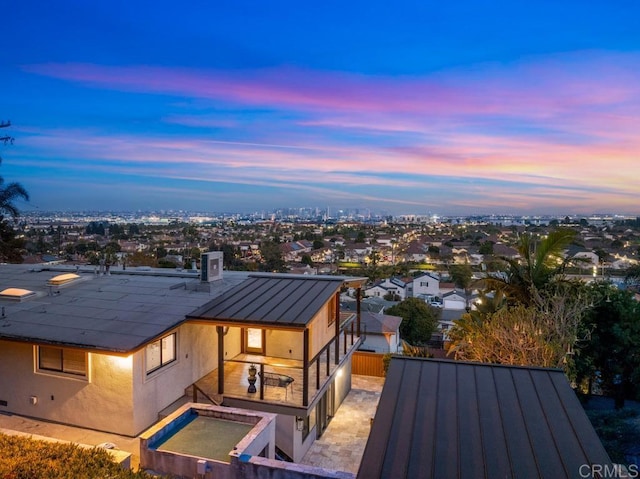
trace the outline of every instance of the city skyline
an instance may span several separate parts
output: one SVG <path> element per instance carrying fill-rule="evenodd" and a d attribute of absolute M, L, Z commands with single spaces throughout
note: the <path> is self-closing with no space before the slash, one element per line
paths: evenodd
<path fill-rule="evenodd" d="M 11 120 L 15 145 L 2 147 L 0 174 L 7 181 L 20 181 L 31 194 L 31 202 L 17 204 L 23 210 L 144 210 L 173 209 L 245 212 L 274 209 L 294 204 L 372 209 L 397 214 L 549 214 L 638 213 L 638 125 L 640 121 L 640 40 L 634 25 L 640 6 L 630 1 L 619 5 L 540 2 L 525 8 L 510 3 L 438 5 L 327 2 L 317 6 L 280 2 L 276 4 L 202 5 L 192 10 L 157 1 L 151 6 L 73 2 L 51 5 L 28 0 L 13 7 L 5 32 L 10 44 L 0 55 L 3 101 L 0 120 Z"/>

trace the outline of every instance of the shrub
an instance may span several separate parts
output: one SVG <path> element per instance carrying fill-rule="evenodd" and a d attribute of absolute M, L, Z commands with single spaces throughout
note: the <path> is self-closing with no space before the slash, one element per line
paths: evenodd
<path fill-rule="evenodd" d="M 75 479 L 79 478 L 88 479 L 151 479 L 153 476 L 143 471 L 135 471 L 124 469 L 115 462 L 107 450 L 100 448 L 84 448 L 74 444 L 39 441 L 24 437 L 0 434 L 0 478 L 7 479 Z"/>

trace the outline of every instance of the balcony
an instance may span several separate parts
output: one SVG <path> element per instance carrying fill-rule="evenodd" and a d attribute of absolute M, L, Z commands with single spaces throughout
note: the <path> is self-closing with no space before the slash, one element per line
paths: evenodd
<path fill-rule="evenodd" d="M 341 374 L 338 370 L 342 365 L 346 357 L 356 349 L 360 341 L 355 331 L 354 314 L 341 314 L 341 334 L 328 343 L 315 357 L 310 359 L 306 371 L 302 360 L 242 353 L 223 362 L 223 371 L 224 385 L 222 393 L 224 397 L 269 403 L 274 405 L 304 408 L 313 403 L 316 397 L 334 374 Z M 220 371 L 216 368 L 194 384 L 199 391 L 212 398 L 219 397 L 219 385 Z M 264 377 L 265 373 L 291 378 L 293 381 L 287 386 L 283 380 L 280 385 L 265 384 Z M 259 373 L 255 384 L 256 392 L 249 393 L 249 366 L 255 364 Z"/>

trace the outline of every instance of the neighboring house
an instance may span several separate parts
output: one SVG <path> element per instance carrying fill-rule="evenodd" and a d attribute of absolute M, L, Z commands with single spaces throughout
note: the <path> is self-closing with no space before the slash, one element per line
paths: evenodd
<path fill-rule="evenodd" d="M 359 287 L 366 279 L 228 272 L 221 273 L 222 254 L 205 261 L 201 279 L 197 273 L 171 270 L 111 270 L 110 275 L 60 267 L 35 267 L 27 265 L 3 265 L 0 269 L 0 385 L 0 411 L 135 437 L 158 419 L 160 413 L 176 407 L 188 395 L 229 405 L 278 414 L 276 447 L 297 461 L 320 435 L 350 389 L 351 355 L 360 343 L 357 314 L 340 312 L 338 297 L 342 286 Z M 253 362 L 262 374 L 255 393 L 248 393 L 247 370 Z M 266 380 L 270 374 L 289 379 L 285 388 Z"/>
<path fill-rule="evenodd" d="M 575 264 L 581 268 L 585 268 L 594 266 L 598 266 L 600 262 L 598 255 L 592 252 L 586 251 L 582 251 L 584 252 L 579 252 L 573 255 L 573 259 L 579 260 Z"/>
<path fill-rule="evenodd" d="M 285 261 L 289 262 L 293 262 L 300 261 L 301 257 L 305 254 L 309 254 L 312 250 L 313 243 L 307 240 L 302 240 L 300 241 L 282 243 L 280 246 Z"/>
<path fill-rule="evenodd" d="M 440 281 L 438 275 L 431 273 L 425 273 L 413 279 L 412 284 L 412 291 L 413 297 L 431 297 L 438 296 L 440 292 Z"/>
<path fill-rule="evenodd" d="M 405 257 L 407 261 L 418 262 L 423 262 L 427 260 L 428 256 L 427 250 L 427 246 L 423 243 L 417 240 L 410 242 L 405 253 Z"/>
<path fill-rule="evenodd" d="M 467 306 L 467 300 L 464 293 L 456 291 L 451 291 L 451 292 L 444 294 L 442 298 L 443 300 L 443 304 L 445 309 L 456 310 L 464 310 Z M 471 301 L 471 296 L 468 300 Z"/>
<path fill-rule="evenodd" d="M 380 314 L 386 309 L 397 304 L 397 302 L 385 300 L 381 297 L 373 296 L 375 297 L 366 297 L 362 298 L 360 305 L 362 313 L 366 311 L 373 313 Z M 357 312 L 357 301 L 351 297 L 343 294 L 341 297 L 341 311 L 346 312 Z"/>
<path fill-rule="evenodd" d="M 358 243 L 347 246 L 345 246 L 344 251 L 344 260 L 350 262 L 364 262 L 366 257 L 372 253 L 373 249 L 372 245 L 362 243 Z"/>
<path fill-rule="evenodd" d="M 362 479 L 431 477 L 436 478 L 501 478 L 525 476 L 532 478 L 557 478 L 604 477 L 601 471 L 611 471 L 611 477 L 622 477 L 620 467 L 616 470 L 562 370 L 401 357 L 392 357 L 379 403 L 357 476 Z"/>
<path fill-rule="evenodd" d="M 362 341 L 359 350 L 364 351 L 380 353 L 396 353 L 402 350 L 400 334 L 399 328 L 402 321 L 402 317 L 366 312 L 361 312 Z"/>
<path fill-rule="evenodd" d="M 388 294 L 393 294 L 399 296 L 400 300 L 403 300 L 410 296 L 410 289 L 411 283 L 410 281 L 406 281 L 400 278 L 392 277 L 394 278 L 388 278 L 377 282 L 371 287 L 366 289 L 364 292 L 366 296 L 384 297 Z"/>

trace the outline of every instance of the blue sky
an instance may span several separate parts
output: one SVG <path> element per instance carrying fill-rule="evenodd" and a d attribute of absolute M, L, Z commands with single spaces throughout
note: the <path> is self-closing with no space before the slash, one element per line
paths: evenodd
<path fill-rule="evenodd" d="M 321 2 L 186 2 L 179 5 L 167 2 L 16 2 L 4 17 L 5 48 L 0 52 L 1 120 L 11 120 L 15 145 L 3 147 L 0 174 L 8 181 L 21 181 L 33 198 L 23 209 L 103 210 L 188 209 L 219 211 L 256 211 L 288 206 L 320 206 L 366 208 L 400 214 L 533 213 L 587 214 L 597 212 L 638 214 L 640 95 L 640 5 L 636 2 L 479 2 Z"/>

